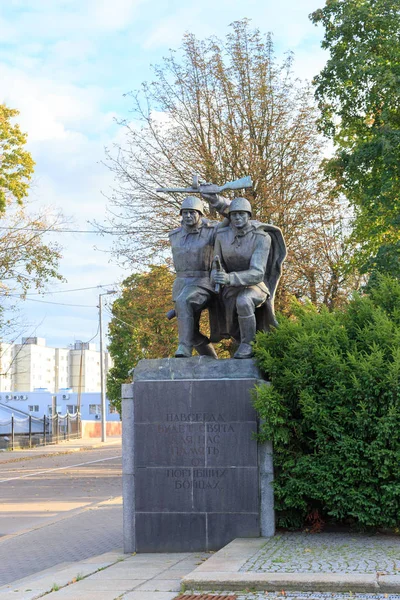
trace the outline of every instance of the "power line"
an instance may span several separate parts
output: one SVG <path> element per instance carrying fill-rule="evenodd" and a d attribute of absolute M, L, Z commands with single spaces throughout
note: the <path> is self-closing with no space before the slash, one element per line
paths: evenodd
<path fill-rule="evenodd" d="M 100 327 L 100 324 L 98 324 L 97 331 L 95 335 L 90 339 L 86 342 L 83 343 L 87 343 L 87 344 L 91 342 L 98 336 Z"/>
<path fill-rule="evenodd" d="M 104 230 L 105 231 L 89 230 L 84 230 L 62 229 L 57 229 L 47 228 L 43 229 L 29 228 L 20 227 L 22 228 L 4 227 L 0 227 L 0 230 L 17 232 L 20 231 L 32 232 L 47 233 L 74 233 L 97 234 L 102 234 L 107 233 L 113 235 L 118 235 L 118 233 L 116 232 Z"/>
<path fill-rule="evenodd" d="M 96 308 L 96 306 L 94 305 L 87 305 L 75 304 L 63 303 L 47 301 L 30 298 L 25 298 L 26 301 L 30 301 L 49 304 L 67 306 L 75 307 Z M 1 295 L 9 297 L 20 297 L 18 296 L 13 296 L 6 294 L 1 294 Z"/>
<path fill-rule="evenodd" d="M 112 286 L 117 286 L 120 284 L 116 283 L 111 283 L 109 284 L 103 284 L 95 286 L 80 288 L 71 289 L 65 290 L 59 290 L 44 292 L 39 292 L 27 294 L 27 296 L 38 295 L 51 295 L 61 293 L 65 293 L 78 291 L 82 291 L 86 290 L 95 289 Z M 15 297 L 19 297 L 18 295 L 14 294 L 8 294 L 11 296 Z"/>
<path fill-rule="evenodd" d="M 115 315 L 108 309 L 107 311 L 110 316 L 125 325 L 133 329 L 135 329 L 135 326 L 124 321 Z"/>

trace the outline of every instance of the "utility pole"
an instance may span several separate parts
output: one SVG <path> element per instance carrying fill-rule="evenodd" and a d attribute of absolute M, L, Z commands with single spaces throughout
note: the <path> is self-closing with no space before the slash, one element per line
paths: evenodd
<path fill-rule="evenodd" d="M 99 295 L 99 323 L 100 345 L 100 372 L 101 394 L 101 441 L 104 442 L 106 441 L 106 422 L 107 418 L 106 411 L 105 383 L 104 363 L 103 346 L 103 333 L 102 310 L 102 297 L 107 295 L 116 294 L 117 292 L 113 290 L 109 290 Z"/>

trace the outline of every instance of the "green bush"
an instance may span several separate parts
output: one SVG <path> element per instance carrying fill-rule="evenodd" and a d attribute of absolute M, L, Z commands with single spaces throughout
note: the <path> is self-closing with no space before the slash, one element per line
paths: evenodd
<path fill-rule="evenodd" d="M 362 527 L 399 527 L 400 520 L 400 282 L 380 275 L 368 294 L 355 296 L 344 310 L 331 312 L 297 304 L 291 317 L 280 319 L 280 327 L 271 334 L 258 333 L 255 345 L 255 357 L 269 384 L 258 387 L 255 393 L 255 406 L 262 422 L 259 434 L 259 441 L 272 440 L 274 448 L 275 494 L 278 525 L 286 527 L 300 527 L 317 514 L 320 520 L 341 523 L 350 523 Z"/>

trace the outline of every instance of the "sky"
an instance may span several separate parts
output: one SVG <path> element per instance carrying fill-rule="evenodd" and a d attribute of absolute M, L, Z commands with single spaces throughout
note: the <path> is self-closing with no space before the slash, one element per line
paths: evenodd
<path fill-rule="evenodd" d="M 117 123 L 120 118 L 129 118 L 129 98 L 124 95 L 152 78 L 152 65 L 159 64 L 170 48 L 179 48 L 184 32 L 193 32 L 199 39 L 214 35 L 225 37 L 231 23 L 246 17 L 263 32 L 272 32 L 277 57 L 288 51 L 295 52 L 294 72 L 299 78 L 311 80 L 324 65 L 327 55 L 319 48 L 323 32 L 309 21 L 308 14 L 324 5 L 324 0 L 206 0 L 193 2 L 150 0 L 4 0 L 0 4 L 0 102 L 19 110 L 18 123 L 28 135 L 27 147 L 36 163 L 33 185 L 29 200 L 33 211 L 44 205 L 62 210 L 68 222 L 67 229 L 93 231 L 92 221 L 102 221 L 106 215 L 107 197 L 114 183 L 112 173 L 104 166 L 105 150 L 121 139 L 121 130 Z M 90 233 L 48 234 L 63 246 L 60 272 L 67 281 L 51 283 L 43 296 L 32 293 L 25 302 L 19 302 L 21 324 L 16 335 L 45 337 L 47 345 L 65 347 L 77 340 L 98 342 L 98 293 L 119 289 L 118 284 L 132 272 L 117 266 L 110 252 L 113 236 Z M 105 329 L 113 295 L 103 297 Z"/>

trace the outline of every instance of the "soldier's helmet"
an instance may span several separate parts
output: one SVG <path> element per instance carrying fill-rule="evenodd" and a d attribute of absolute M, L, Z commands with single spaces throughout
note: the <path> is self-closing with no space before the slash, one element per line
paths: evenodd
<path fill-rule="evenodd" d="M 200 214 L 204 216 L 204 207 L 203 203 L 199 198 L 192 196 L 187 196 L 183 201 L 181 205 L 180 212 L 180 214 L 182 214 L 182 210 L 186 209 L 189 210 L 195 210 L 199 212 Z"/>
<path fill-rule="evenodd" d="M 252 213 L 252 210 L 250 202 L 246 199 L 241 197 L 238 197 L 233 199 L 228 209 L 228 213 L 244 211 L 249 213 L 251 217 Z"/>

